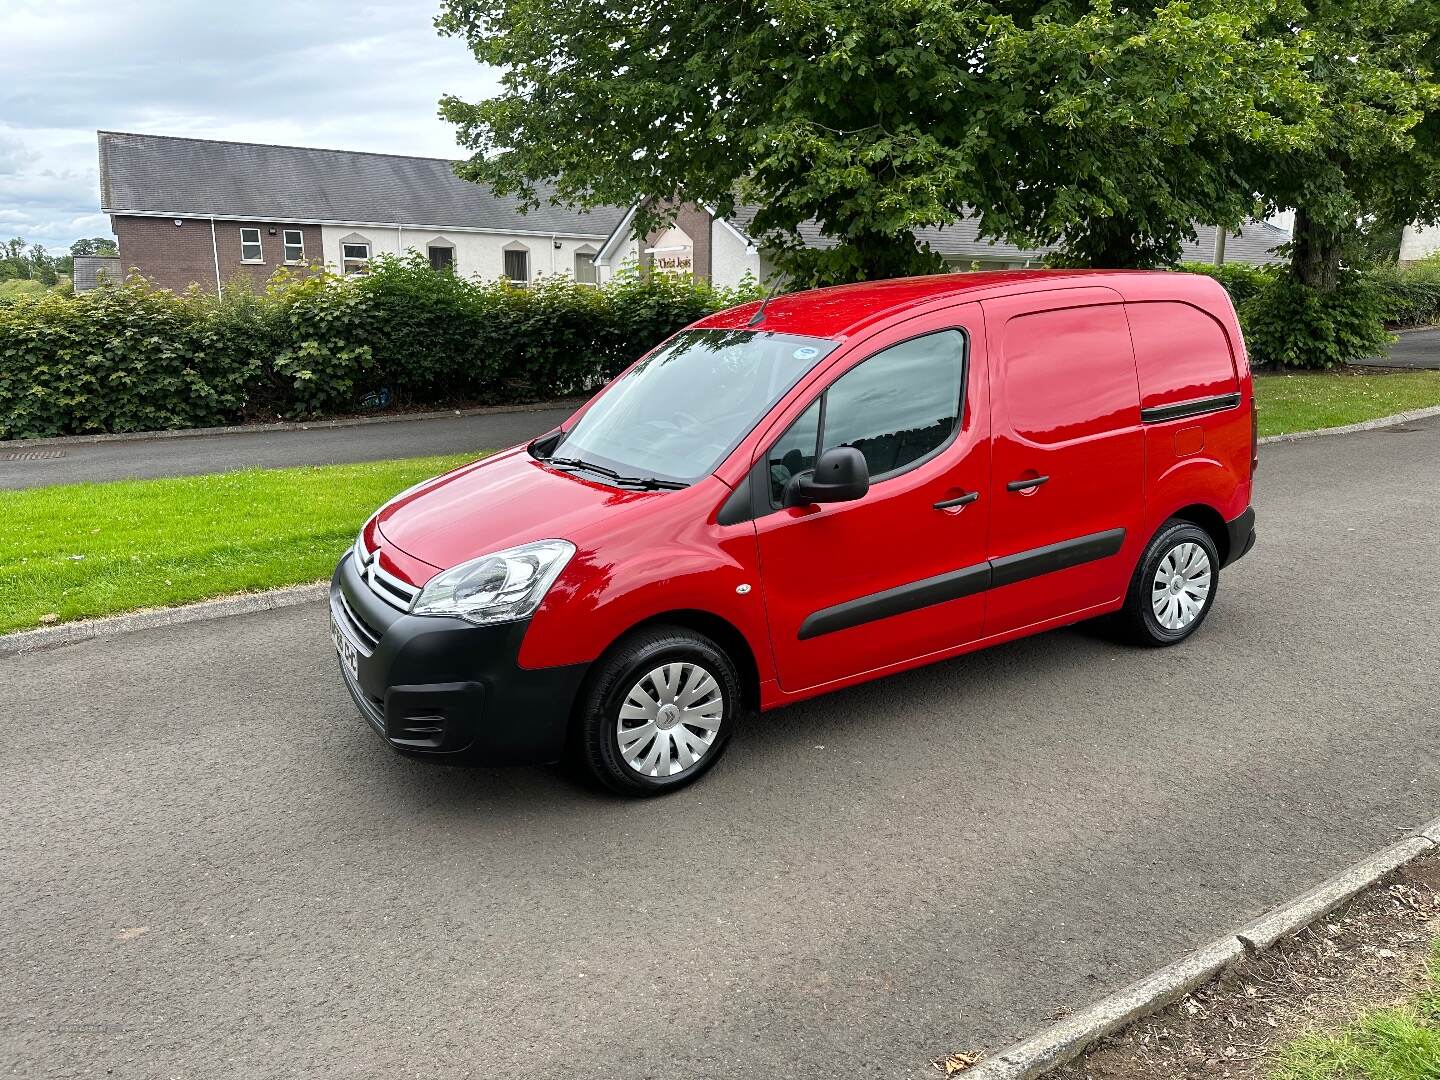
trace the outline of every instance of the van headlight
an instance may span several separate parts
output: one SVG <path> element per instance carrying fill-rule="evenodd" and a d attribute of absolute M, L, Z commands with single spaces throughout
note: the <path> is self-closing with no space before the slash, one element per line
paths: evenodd
<path fill-rule="evenodd" d="M 533 614 L 575 551 L 574 545 L 565 540 L 549 539 L 518 546 L 466 562 L 438 574 L 423 587 L 411 610 L 411 614 L 456 616 L 478 625 L 501 623 L 524 619 Z"/>

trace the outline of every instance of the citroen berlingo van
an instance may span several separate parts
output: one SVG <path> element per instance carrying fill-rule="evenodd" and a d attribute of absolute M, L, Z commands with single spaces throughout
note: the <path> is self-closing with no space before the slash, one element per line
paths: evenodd
<path fill-rule="evenodd" d="M 1136 644 L 1173 647 L 1198 630 L 1216 600 L 1222 570 L 1253 546 L 1256 431 L 1251 375 L 1236 316 L 1223 288 L 1207 277 L 1167 272 L 1009 271 L 893 280 L 784 295 L 714 314 L 675 334 L 625 370 L 561 426 L 537 439 L 439 476 L 396 496 L 367 521 L 331 581 L 331 628 L 343 678 L 362 716 L 395 751 L 437 762 L 538 763 L 569 757 L 617 792 L 645 796 L 679 789 L 712 767 L 746 716 L 981 648 L 1099 616 Z"/>

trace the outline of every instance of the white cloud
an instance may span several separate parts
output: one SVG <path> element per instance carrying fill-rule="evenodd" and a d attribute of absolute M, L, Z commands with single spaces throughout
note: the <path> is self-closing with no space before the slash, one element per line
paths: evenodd
<path fill-rule="evenodd" d="M 100 216 L 95 131 L 104 129 L 440 156 L 460 156 L 451 128 L 436 117 L 437 100 L 447 92 L 473 100 L 495 92 L 495 74 L 477 63 L 461 42 L 438 36 L 429 4 L 400 0 L 357 4 L 350 0 L 315 0 L 303 5 L 283 0 L 260 0 L 240 5 L 197 4 L 190 0 L 140 0 L 126 5 L 89 0 L 1 0 L 5 35 L 0 67 L 0 231 L 62 251 L 77 237 L 108 234 L 108 223 Z"/>

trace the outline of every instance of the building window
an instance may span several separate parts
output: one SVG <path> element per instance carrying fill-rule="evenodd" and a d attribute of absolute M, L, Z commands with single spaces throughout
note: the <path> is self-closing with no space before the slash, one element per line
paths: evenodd
<path fill-rule="evenodd" d="M 261 230 L 257 228 L 241 228 L 240 232 L 241 244 L 241 261 L 248 263 L 264 263 L 261 236 Z"/>
<path fill-rule="evenodd" d="M 513 283 L 520 284 L 527 284 L 529 280 L 528 250 L 522 249 L 507 250 L 503 251 L 504 267 L 504 276 Z"/>
<path fill-rule="evenodd" d="M 295 264 L 303 263 L 305 259 L 303 235 L 303 231 L 287 229 L 283 231 L 284 257 L 286 263 Z"/>
<path fill-rule="evenodd" d="M 453 271 L 455 265 L 454 248 L 446 246 L 429 246 L 427 251 L 431 267 L 437 271 Z"/>
<path fill-rule="evenodd" d="M 366 272 L 371 255 L 371 248 L 369 243 L 357 243 L 342 243 L 341 273 L 345 275 Z"/>
<path fill-rule="evenodd" d="M 596 285 L 598 281 L 597 274 L 597 268 L 594 261 L 595 253 L 587 249 L 582 249 L 575 254 L 574 261 L 574 278 L 577 283 L 587 285 Z"/>

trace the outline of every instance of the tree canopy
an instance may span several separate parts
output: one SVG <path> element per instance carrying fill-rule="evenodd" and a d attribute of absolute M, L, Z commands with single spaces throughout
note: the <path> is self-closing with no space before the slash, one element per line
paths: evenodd
<path fill-rule="evenodd" d="M 556 199 L 580 205 L 641 203 L 640 231 L 660 226 L 675 199 L 706 203 L 724 214 L 740 199 L 761 206 L 754 230 L 780 251 L 780 265 L 806 282 L 937 269 L 938 258 L 915 247 L 914 230 L 977 214 L 983 234 L 1031 244 L 1058 243 L 1073 261 L 1145 266 L 1173 260 L 1194 222 L 1236 225 L 1257 206 L 1245 168 L 1268 155 L 1296 153 L 1316 142 L 1316 84 L 1303 76 L 1309 31 L 1275 32 L 1277 5 L 1259 0 L 1178 0 L 1113 7 L 1108 0 L 1010 3 L 988 0 L 652 0 L 445 0 L 438 26 L 466 40 L 479 60 L 502 68 L 502 93 L 478 103 L 447 96 L 440 107 L 474 155 L 459 169 L 462 176 L 536 201 L 538 181 L 554 179 Z M 843 243 L 830 251 L 804 251 L 796 229 L 810 218 Z"/>
<path fill-rule="evenodd" d="M 1300 60 L 1302 76 L 1313 89 L 1312 140 L 1269 154 L 1253 154 L 1243 174 L 1269 210 L 1296 209 L 1292 264 L 1299 281 L 1327 291 L 1336 285 L 1343 252 L 1362 246 L 1365 231 L 1394 230 L 1411 221 L 1435 222 L 1440 214 L 1440 85 L 1435 74 L 1440 54 L 1440 5 L 1434 0 L 1301 0 L 1260 26 L 1271 37 L 1304 33 L 1309 43 Z"/>

